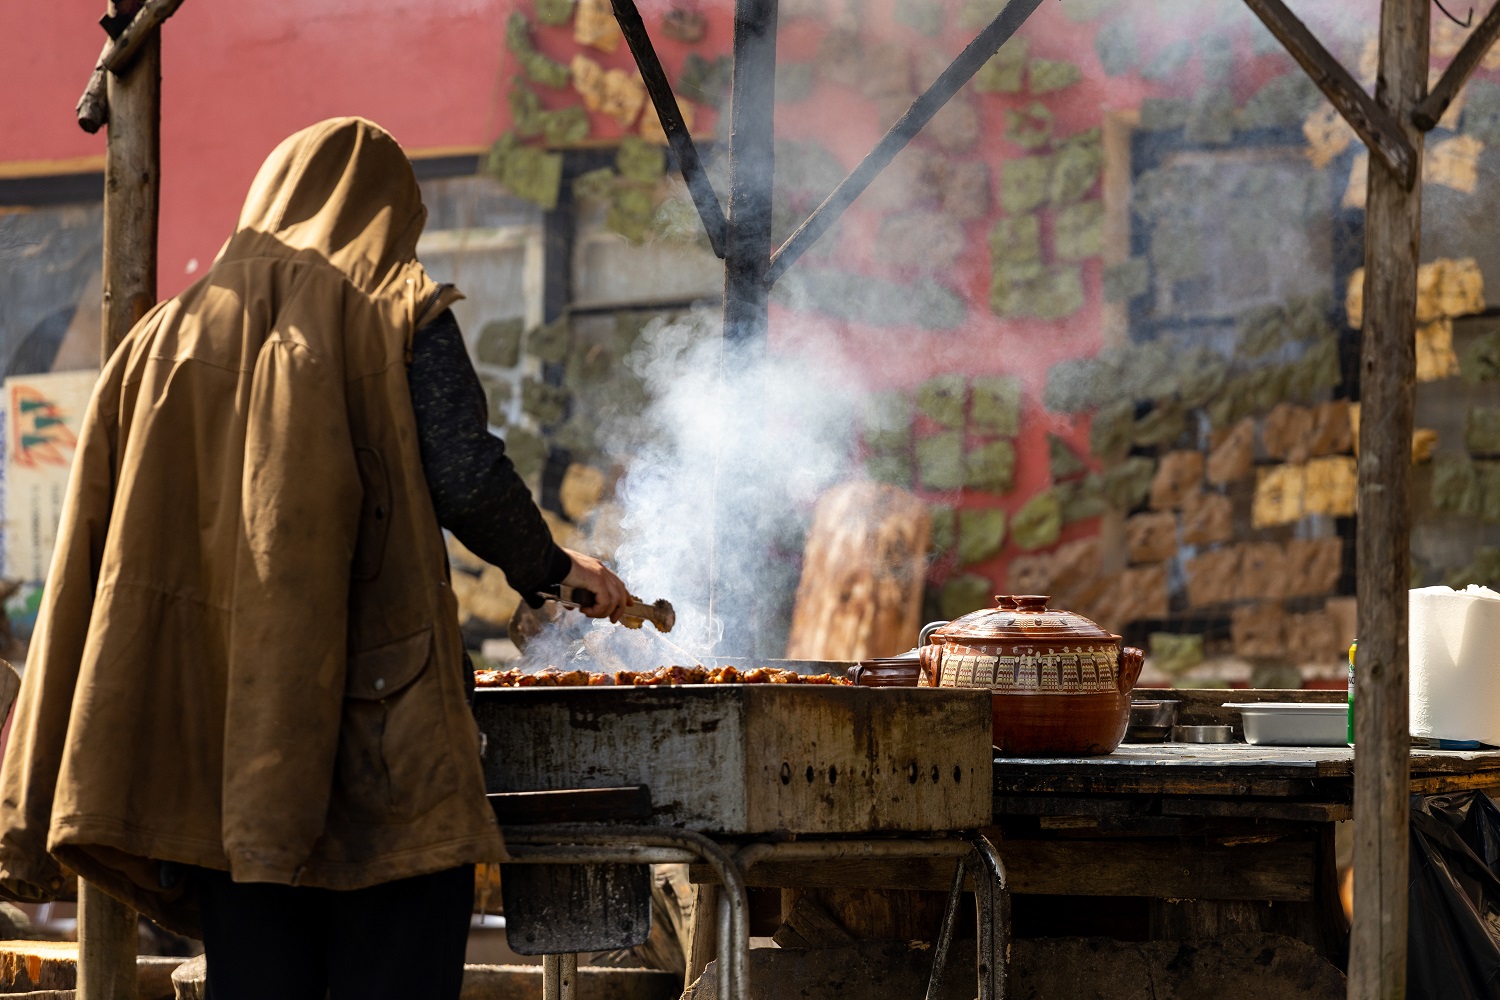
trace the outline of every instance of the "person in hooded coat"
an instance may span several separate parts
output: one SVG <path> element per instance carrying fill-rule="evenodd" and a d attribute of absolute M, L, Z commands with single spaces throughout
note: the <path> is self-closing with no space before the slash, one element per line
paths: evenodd
<path fill-rule="evenodd" d="M 595 617 L 612 616 L 629 599 L 621 582 L 595 559 L 559 548 L 487 423 L 484 396 L 448 307 L 460 295 L 430 278 L 414 256 L 426 215 L 410 163 L 393 137 L 369 121 L 345 117 L 319 123 L 284 140 L 258 172 L 233 235 L 204 278 L 144 316 L 104 368 L 85 418 L 0 781 L 0 887 L 19 900 L 52 898 L 72 871 L 171 929 L 204 939 L 211 997 L 457 998 L 471 904 L 473 863 L 505 859 L 499 827 L 485 799 L 478 734 L 466 700 L 471 683 L 440 525 L 501 569 L 523 595 L 563 582 L 596 591 Z M 274 954 L 275 984 L 261 979 Z"/>

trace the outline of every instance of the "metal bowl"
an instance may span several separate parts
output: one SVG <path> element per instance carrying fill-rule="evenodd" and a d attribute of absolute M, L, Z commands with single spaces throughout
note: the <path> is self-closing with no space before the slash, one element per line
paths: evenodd
<path fill-rule="evenodd" d="M 1126 733 L 1126 740 L 1132 742 L 1163 742 L 1168 738 L 1175 723 L 1179 702 L 1175 700 L 1132 700 L 1129 721 Z"/>
<path fill-rule="evenodd" d="M 1229 725 L 1192 725 L 1188 726 L 1178 726 L 1173 729 L 1174 742 L 1204 744 L 1225 744 L 1233 741 L 1233 727 Z"/>

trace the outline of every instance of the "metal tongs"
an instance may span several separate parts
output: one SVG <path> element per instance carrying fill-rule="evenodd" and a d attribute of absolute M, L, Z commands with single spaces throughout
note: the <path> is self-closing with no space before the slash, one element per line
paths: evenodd
<path fill-rule="evenodd" d="M 630 594 L 631 603 L 620 612 L 619 623 L 628 628 L 640 629 L 647 620 L 654 624 L 659 632 L 666 633 L 671 631 L 675 624 L 675 611 L 671 603 L 663 598 L 649 604 Z M 564 607 L 582 610 L 592 607 L 598 599 L 592 591 L 560 585 L 539 591 L 537 597 Z"/>

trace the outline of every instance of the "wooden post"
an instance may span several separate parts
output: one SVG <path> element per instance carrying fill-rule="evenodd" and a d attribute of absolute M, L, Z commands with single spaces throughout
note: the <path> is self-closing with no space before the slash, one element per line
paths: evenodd
<path fill-rule="evenodd" d="M 160 110 L 160 34 L 154 30 L 122 77 L 107 72 L 109 118 L 105 172 L 103 280 L 104 303 L 101 336 L 101 365 L 107 361 L 120 341 L 156 301 Z M 137 915 L 133 910 L 82 880 L 79 885 L 78 920 L 79 956 L 78 993 L 80 1000 L 134 1000 L 136 992 Z M 111 5 L 111 14 L 131 13 Z"/>
<path fill-rule="evenodd" d="M 1358 631 L 1356 709 L 1354 902 L 1348 984 L 1350 1000 L 1401 1000 L 1405 995 L 1408 918 L 1408 826 L 1409 770 L 1408 683 L 1409 496 L 1415 365 L 1414 345 L 1421 206 L 1421 182 L 1408 186 L 1381 158 L 1370 157 L 1366 225 L 1366 278 L 1360 385 L 1362 419 L 1360 429 L 1357 552 Z M 1423 140 L 1411 114 L 1425 98 L 1429 55 L 1429 0 L 1382 0 L 1377 102 L 1396 121 L 1415 151 L 1415 176 L 1420 178 Z"/>

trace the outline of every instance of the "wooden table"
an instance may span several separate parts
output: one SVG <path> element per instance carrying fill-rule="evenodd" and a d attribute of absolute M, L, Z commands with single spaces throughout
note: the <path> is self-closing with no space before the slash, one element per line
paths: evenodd
<path fill-rule="evenodd" d="M 1017 936 L 1094 935 L 1137 940 L 1209 938 L 1235 932 L 1278 932 L 1306 941 L 1338 964 L 1344 963 L 1348 927 L 1338 895 L 1334 824 L 1352 817 L 1354 752 L 1349 748 L 1283 748 L 1234 745 L 1128 744 L 1104 758 L 994 760 L 994 826 L 990 831 L 1007 869 Z M 750 873 L 750 885 L 942 890 L 954 876 L 951 862 L 845 860 L 819 863 L 768 863 Z M 1413 750 L 1411 792 L 1425 794 L 1472 789 L 1500 789 L 1500 752 L 1448 752 Z"/>

